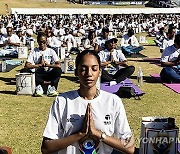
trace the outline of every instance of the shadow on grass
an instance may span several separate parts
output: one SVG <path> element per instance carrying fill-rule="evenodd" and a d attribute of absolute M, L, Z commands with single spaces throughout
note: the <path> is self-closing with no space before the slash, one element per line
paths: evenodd
<path fill-rule="evenodd" d="M 16 79 L 14 78 L 10 78 L 0 77 L 0 81 L 1 80 L 5 82 L 5 84 L 10 85 L 16 85 Z"/>
<path fill-rule="evenodd" d="M 4 94 L 8 94 L 9 96 L 9 94 L 13 95 L 17 95 L 16 92 L 17 91 L 0 91 L 0 93 Z"/>
<path fill-rule="evenodd" d="M 158 81 L 150 76 L 143 76 L 143 81 L 149 83 L 160 83 Z M 131 76 L 130 79 L 137 79 L 137 76 Z"/>
<path fill-rule="evenodd" d="M 143 44 L 143 46 L 157 46 L 154 44 Z"/>
<path fill-rule="evenodd" d="M 78 77 L 72 76 L 68 76 L 64 75 L 60 77 L 63 78 L 64 78 L 73 82 L 78 83 L 79 83 L 79 81 Z"/>
<path fill-rule="evenodd" d="M 147 57 L 147 56 L 140 53 L 136 53 L 138 54 L 125 55 L 126 58 L 143 58 Z"/>

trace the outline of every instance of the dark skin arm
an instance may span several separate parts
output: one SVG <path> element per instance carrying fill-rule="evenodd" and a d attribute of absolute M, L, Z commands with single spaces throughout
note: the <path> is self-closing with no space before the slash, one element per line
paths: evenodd
<path fill-rule="evenodd" d="M 80 131 L 69 136 L 59 139 L 51 140 L 53 139 L 43 138 L 42 147 L 41 145 L 41 150 L 43 154 L 47 154 L 61 150 L 76 142 L 80 141 L 78 140 L 83 140 L 87 138 L 88 133 L 89 123 L 88 115 L 89 110 L 87 107 L 86 112 L 82 128 Z"/>
<path fill-rule="evenodd" d="M 44 60 L 44 56 L 42 54 L 42 58 L 40 62 L 40 63 L 34 65 L 29 62 L 26 62 L 25 64 L 25 68 L 29 68 L 30 69 L 44 67 L 56 68 L 60 68 L 60 62 L 58 61 L 53 64 L 49 64 Z"/>
<path fill-rule="evenodd" d="M 125 67 L 129 66 L 128 65 L 128 62 L 126 61 L 119 62 L 113 61 L 108 61 L 106 62 L 101 62 L 101 67 L 107 66 L 109 64 L 115 65 L 115 66 L 119 65 Z"/>
<path fill-rule="evenodd" d="M 95 43 L 94 51 L 95 50 L 98 54 L 99 51 L 106 49 L 104 48 L 99 48 L 99 45 Z"/>
<path fill-rule="evenodd" d="M 86 110 L 85 118 L 83 123 L 82 130 L 79 132 L 71 135 L 67 137 L 65 137 L 61 139 L 49 140 L 48 138 L 44 138 L 42 144 L 41 150 L 43 154 L 48 154 L 57 151 L 61 150 L 72 144 L 77 141 L 82 142 L 87 138 L 92 138 L 96 140 L 99 140 L 101 137 L 102 133 L 101 131 L 96 129 L 94 123 L 94 121 L 92 115 L 92 107 L 89 103 Z M 107 137 L 102 141 L 106 144 L 127 154 L 133 154 L 134 152 L 134 145 L 132 140 L 131 140 L 127 142 L 124 140 L 109 136 L 105 136 Z"/>
<path fill-rule="evenodd" d="M 14 43 L 9 40 L 8 41 L 4 42 L 6 43 L 0 44 L 0 47 L 4 47 L 8 45 L 15 46 L 16 46 L 20 47 L 20 43 Z"/>
<path fill-rule="evenodd" d="M 163 67 L 176 66 L 180 64 L 180 54 L 177 59 L 175 61 L 169 62 L 161 62 L 161 66 Z"/>

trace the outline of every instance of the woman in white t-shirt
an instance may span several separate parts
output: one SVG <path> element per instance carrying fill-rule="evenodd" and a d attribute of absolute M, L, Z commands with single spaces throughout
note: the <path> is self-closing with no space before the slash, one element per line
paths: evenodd
<path fill-rule="evenodd" d="M 57 96 L 52 105 L 50 110 L 48 119 L 43 135 L 43 140 L 41 149 L 43 154 L 51 153 L 66 154 L 96 153 L 101 154 L 108 154 L 112 153 L 113 149 L 117 149 L 127 154 L 132 154 L 134 151 L 134 147 L 132 138 L 132 134 L 129 126 L 124 108 L 121 99 L 117 96 L 113 94 L 100 90 L 96 89 L 96 82 L 101 73 L 100 66 L 100 59 L 96 52 L 92 50 L 85 50 L 78 55 L 76 59 L 76 69 L 75 73 L 78 77 L 80 81 L 80 89 L 63 93 Z"/>

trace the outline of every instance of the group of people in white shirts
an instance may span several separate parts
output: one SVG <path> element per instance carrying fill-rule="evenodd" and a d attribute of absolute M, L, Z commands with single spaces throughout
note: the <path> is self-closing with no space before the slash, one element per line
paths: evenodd
<path fill-rule="evenodd" d="M 50 110 L 48 120 L 43 135 L 43 140 L 41 149 L 43 154 L 56 152 L 63 153 L 70 153 L 74 154 L 84 152 L 90 150 L 101 153 L 110 153 L 116 149 L 129 154 L 134 153 L 134 147 L 132 137 L 132 133 L 129 126 L 124 108 L 120 98 L 115 95 L 103 91 L 96 88 L 96 83 L 99 76 L 101 76 L 102 81 L 108 81 L 110 86 L 118 83 L 131 76 L 135 70 L 134 66 L 129 66 L 126 58 L 121 49 L 118 49 L 117 45 L 118 41 L 111 31 L 112 19 L 105 22 L 101 22 L 101 28 L 98 29 L 98 19 L 94 20 L 92 26 L 88 21 L 85 25 L 81 23 L 76 24 L 74 30 L 71 26 L 73 25 L 68 18 L 61 20 L 57 23 L 58 27 L 53 27 L 54 23 L 42 17 L 43 22 L 47 21 L 47 25 L 39 25 L 34 27 L 29 23 L 25 26 L 20 24 L 16 28 L 17 31 L 22 31 L 25 37 L 31 37 L 34 33 L 39 31 L 37 38 L 37 42 L 39 47 L 31 51 L 25 64 L 26 68 L 36 70 L 36 78 L 38 83 L 46 85 L 47 95 L 52 96 L 58 95 L 54 101 Z M 78 54 L 76 58 L 76 66 L 75 75 L 80 79 L 80 89 L 60 94 L 56 93 L 57 87 L 61 74 L 61 69 L 59 60 L 54 50 L 49 48 L 58 47 L 62 47 L 67 48 L 67 53 L 71 48 L 67 46 L 71 43 L 71 47 L 82 47 L 83 51 Z M 163 81 L 170 82 L 179 82 L 179 70 L 180 58 L 179 54 L 180 42 L 180 34 L 175 35 L 173 26 L 169 26 L 166 41 L 164 38 L 161 44 L 164 48 L 163 49 L 161 61 L 163 68 L 161 75 Z M 0 40 L 0 47 L 10 47 L 8 46 L 17 47 L 24 43 L 16 34 L 13 34 L 14 24 L 9 24 L 2 23 L 6 25 L 6 33 L 3 26 L 1 27 Z M 126 49 L 138 50 L 139 44 L 134 34 L 134 27 L 130 27 L 122 37 L 120 46 Z M 44 92 L 35 94 L 38 96 L 42 96 Z M 43 88 L 37 84 L 37 90 L 41 89 Z M 94 23 L 96 27 L 92 27 Z M 38 31 L 36 28 L 40 26 Z M 171 44 L 171 40 L 175 41 Z M 46 81 L 48 77 L 50 81 Z"/>
<path fill-rule="evenodd" d="M 156 36 L 156 42 L 162 52 L 169 46 L 174 45 L 174 40 L 175 34 L 179 34 L 179 16 L 174 14 L 167 15 L 166 14 L 162 15 L 123 15 L 115 16 L 109 15 L 105 16 L 101 15 L 60 15 L 40 16 L 36 15 L 32 16 L 25 15 L 16 17 L 17 21 L 13 15 L 10 17 L 2 17 L 0 25 L 0 45 L 3 49 L 0 53 L 3 56 L 8 54 L 13 55 L 14 53 L 17 54 L 16 50 L 18 46 L 29 45 L 29 50 L 34 48 L 34 41 L 33 35 L 40 31 L 44 31 L 47 35 L 47 45 L 52 48 L 58 53 L 64 51 L 68 56 L 70 51 L 74 48 L 78 49 L 78 51 L 82 51 L 85 49 L 93 49 L 97 52 L 104 50 L 105 42 L 111 38 L 115 37 L 116 39 L 117 36 L 115 32 L 117 30 L 123 32 L 121 40 L 119 45 L 124 54 L 138 53 L 144 48 L 141 46 L 139 46 L 139 42 L 135 36 L 135 32 L 139 32 L 146 31 L 148 28 L 148 33 L 153 36 Z M 12 29 L 12 36 L 8 37 L 7 29 Z M 10 48 L 10 44 L 5 43 L 7 39 L 6 38 L 9 38 L 9 42 L 13 42 L 11 49 Z M 137 23 L 141 27 L 136 31 Z M 27 19 L 23 21 L 19 19 Z M 13 33 L 13 30 L 18 33 Z"/>

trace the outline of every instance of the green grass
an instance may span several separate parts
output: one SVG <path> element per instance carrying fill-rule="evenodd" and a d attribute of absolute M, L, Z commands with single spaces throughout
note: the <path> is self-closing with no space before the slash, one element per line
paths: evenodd
<path fill-rule="evenodd" d="M 44 97 L 40 98 L 36 98 L 31 96 L 20 95 L 16 95 L 15 92 L 16 88 L 15 83 L 15 76 L 23 66 L 19 66 L 9 72 L 5 73 L 0 73 L 0 128 L 0 145 L 8 146 L 12 148 L 14 154 L 20 154 L 24 153 L 29 154 L 39 154 L 42 139 L 42 135 L 45 125 L 50 107 L 54 98 Z M 180 121 L 179 110 L 179 106 L 180 95 L 167 88 L 153 79 L 149 77 L 149 74 L 154 73 L 160 73 L 161 68 L 153 64 L 149 64 L 148 62 L 137 62 L 142 58 L 129 58 L 129 64 L 135 65 L 136 70 L 131 79 L 135 84 L 137 83 L 136 79 L 136 75 L 138 67 L 141 66 L 144 74 L 144 82 L 141 90 L 147 94 L 141 97 L 141 100 L 129 99 L 123 99 L 123 101 L 127 114 L 128 119 L 132 130 L 136 139 L 136 144 L 137 148 L 139 145 L 137 141 L 140 135 L 141 125 L 141 118 L 144 116 L 152 116 L 173 117 L 176 119 L 176 123 L 179 127 Z M 59 83 L 58 91 L 63 92 L 69 90 L 78 88 L 78 84 L 76 83 L 76 79 L 73 74 L 63 74 L 61 79 Z M 141 53 L 150 57 L 154 58 L 160 57 L 160 53 L 158 48 L 154 46 L 145 46 L 145 50 Z"/>
<path fill-rule="evenodd" d="M 15 92 L 16 89 L 15 76 L 24 65 L 17 67 L 11 71 L 6 73 L 0 73 L 0 146 L 8 146 L 12 148 L 14 154 L 39 154 L 42 139 L 42 135 L 45 125 L 50 107 L 54 98 L 45 97 L 39 98 L 35 98 L 31 96 L 20 95 L 16 95 Z M 136 67 L 135 73 L 133 75 L 131 80 L 136 84 L 137 83 L 136 78 L 137 70 L 139 66 L 143 68 L 142 69 L 144 74 L 144 81 L 143 85 L 140 89 L 147 94 L 141 97 L 141 100 L 127 99 L 123 99 L 123 101 L 127 114 L 128 119 L 136 140 L 136 147 L 140 146 L 139 145 L 136 139 L 140 137 L 141 123 L 141 118 L 144 116 L 152 116 L 173 117 L 175 118 L 177 126 L 180 126 L 180 110 L 179 106 L 180 95 L 167 88 L 161 84 L 157 82 L 149 76 L 152 73 L 159 73 L 161 70 L 161 68 L 153 64 L 149 64 L 148 62 L 139 62 L 140 58 L 130 58 L 128 62 Z M 30 2 L 26 0 L 1 0 L 0 4 L 0 13 L 4 13 L 3 8 L 5 3 L 8 3 L 10 7 L 70 7 L 68 3 L 63 3 L 63 5 L 60 3 L 55 4 L 45 3 L 41 4 L 35 1 Z M 78 85 L 75 81 L 74 74 L 63 74 L 58 87 L 58 91 L 62 92 L 73 89 L 77 89 Z M 160 53 L 158 48 L 154 46 L 145 46 L 145 50 L 142 51 L 142 54 L 152 58 L 156 58 L 160 57 Z M 78 5 L 72 5 L 70 6 L 77 7 L 83 7 Z M 152 39 L 151 37 L 146 39 Z"/>

